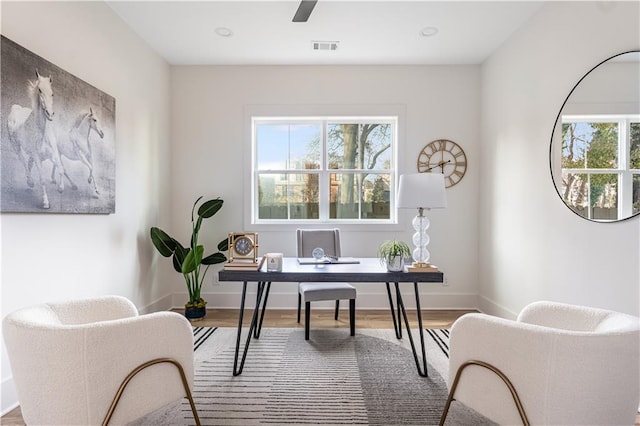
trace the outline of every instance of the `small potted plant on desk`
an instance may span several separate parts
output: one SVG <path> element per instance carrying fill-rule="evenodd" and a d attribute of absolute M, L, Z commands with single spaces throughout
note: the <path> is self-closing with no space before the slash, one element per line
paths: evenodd
<path fill-rule="evenodd" d="M 378 253 L 381 263 L 386 263 L 388 271 L 404 271 L 405 258 L 410 258 L 411 254 L 411 249 L 405 242 L 396 240 L 390 240 L 384 242 L 379 246 Z"/>
<path fill-rule="evenodd" d="M 194 215 L 197 203 L 204 197 L 200 196 L 194 203 L 191 214 L 191 238 L 189 246 L 185 248 L 182 244 L 157 227 L 151 227 L 150 234 L 153 244 L 160 254 L 165 257 L 172 257 L 174 269 L 184 277 L 187 287 L 189 299 L 185 306 L 185 316 L 191 320 L 202 318 L 206 315 L 206 302 L 201 296 L 201 288 L 210 265 L 224 262 L 228 259 L 222 252 L 228 250 L 228 239 L 226 238 L 219 243 L 217 247 L 218 251 L 205 257 L 203 245 L 199 244 L 198 239 L 203 219 L 210 218 L 221 209 L 224 201 L 219 198 L 209 200 L 201 204 L 197 211 L 197 219 Z M 201 265 L 206 265 L 205 269 L 201 272 Z"/>

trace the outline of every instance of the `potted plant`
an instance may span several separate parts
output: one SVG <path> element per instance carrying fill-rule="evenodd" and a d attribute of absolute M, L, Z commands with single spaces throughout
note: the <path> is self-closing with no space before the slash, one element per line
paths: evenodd
<path fill-rule="evenodd" d="M 389 240 L 384 242 L 379 246 L 378 253 L 381 263 L 386 263 L 388 271 L 402 271 L 404 268 L 404 264 L 405 258 L 409 258 L 411 255 L 411 249 L 405 242 L 396 240 Z"/>
<path fill-rule="evenodd" d="M 189 299 L 185 306 L 185 316 L 190 319 L 203 318 L 206 314 L 206 302 L 201 296 L 201 288 L 210 265 L 224 262 L 227 258 L 222 252 L 228 250 L 228 242 L 227 237 L 216 246 L 219 251 L 204 257 L 204 246 L 199 243 L 198 239 L 203 219 L 210 218 L 221 209 L 223 202 L 219 197 L 202 203 L 197 210 L 197 217 L 194 216 L 196 205 L 204 197 L 200 196 L 193 205 L 191 215 L 191 237 L 190 244 L 186 247 L 157 227 L 151 227 L 150 234 L 153 244 L 160 254 L 165 257 L 172 257 L 174 269 L 184 277 L 187 287 Z M 201 265 L 206 266 L 201 273 Z"/>

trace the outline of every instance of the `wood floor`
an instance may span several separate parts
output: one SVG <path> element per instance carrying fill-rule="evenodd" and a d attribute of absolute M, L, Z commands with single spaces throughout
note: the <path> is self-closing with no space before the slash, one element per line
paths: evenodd
<path fill-rule="evenodd" d="M 392 321 L 388 310 L 357 310 L 356 317 L 356 328 L 367 328 L 378 329 L 393 328 Z M 449 328 L 457 318 L 466 313 L 476 311 L 454 310 L 423 310 L 423 325 L 428 328 Z M 199 326 L 238 327 L 238 310 L 220 309 L 208 309 L 206 318 L 192 323 Z M 311 322 L 312 328 L 349 328 L 348 310 L 341 310 L 339 321 L 334 321 L 332 310 L 314 309 L 311 314 Z M 304 327 L 303 323 L 297 324 L 297 310 L 268 310 L 265 314 L 263 327 L 274 327 L 283 328 Z M 25 426 L 19 407 L 0 418 L 0 424 L 8 426 Z M 416 311 L 407 311 L 412 328 L 417 324 Z M 243 324 L 248 325 L 251 319 L 252 310 L 245 311 Z M 640 414 L 636 419 L 635 426 L 640 426 Z M 304 322 L 304 312 L 302 320 Z"/>

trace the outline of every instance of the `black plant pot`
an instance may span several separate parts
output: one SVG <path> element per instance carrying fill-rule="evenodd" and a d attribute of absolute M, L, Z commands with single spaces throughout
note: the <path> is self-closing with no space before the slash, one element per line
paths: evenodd
<path fill-rule="evenodd" d="M 204 318 L 206 315 L 206 308 L 207 307 L 204 306 L 200 307 L 185 307 L 185 317 L 190 320 L 196 320 Z"/>

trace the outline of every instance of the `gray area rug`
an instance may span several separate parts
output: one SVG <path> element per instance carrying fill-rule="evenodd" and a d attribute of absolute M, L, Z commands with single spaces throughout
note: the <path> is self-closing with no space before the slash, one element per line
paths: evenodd
<path fill-rule="evenodd" d="M 448 330 L 429 330 L 425 331 L 429 377 L 423 378 L 418 375 L 407 335 L 401 340 L 396 339 L 393 330 L 359 330 L 353 338 L 346 329 L 313 329 L 309 341 L 304 341 L 304 329 L 263 328 L 260 339 L 252 339 L 242 375 L 234 377 L 232 372 L 237 328 L 206 328 L 194 328 L 195 380 L 193 394 L 202 425 L 437 425 L 447 398 L 446 382 L 448 363 Z M 194 420 L 186 398 L 136 421 L 132 425 L 195 425 Z M 454 403 L 446 425 L 460 425 L 491 424 L 475 413 Z M 419 343 L 419 334 L 414 331 L 414 338 Z"/>

